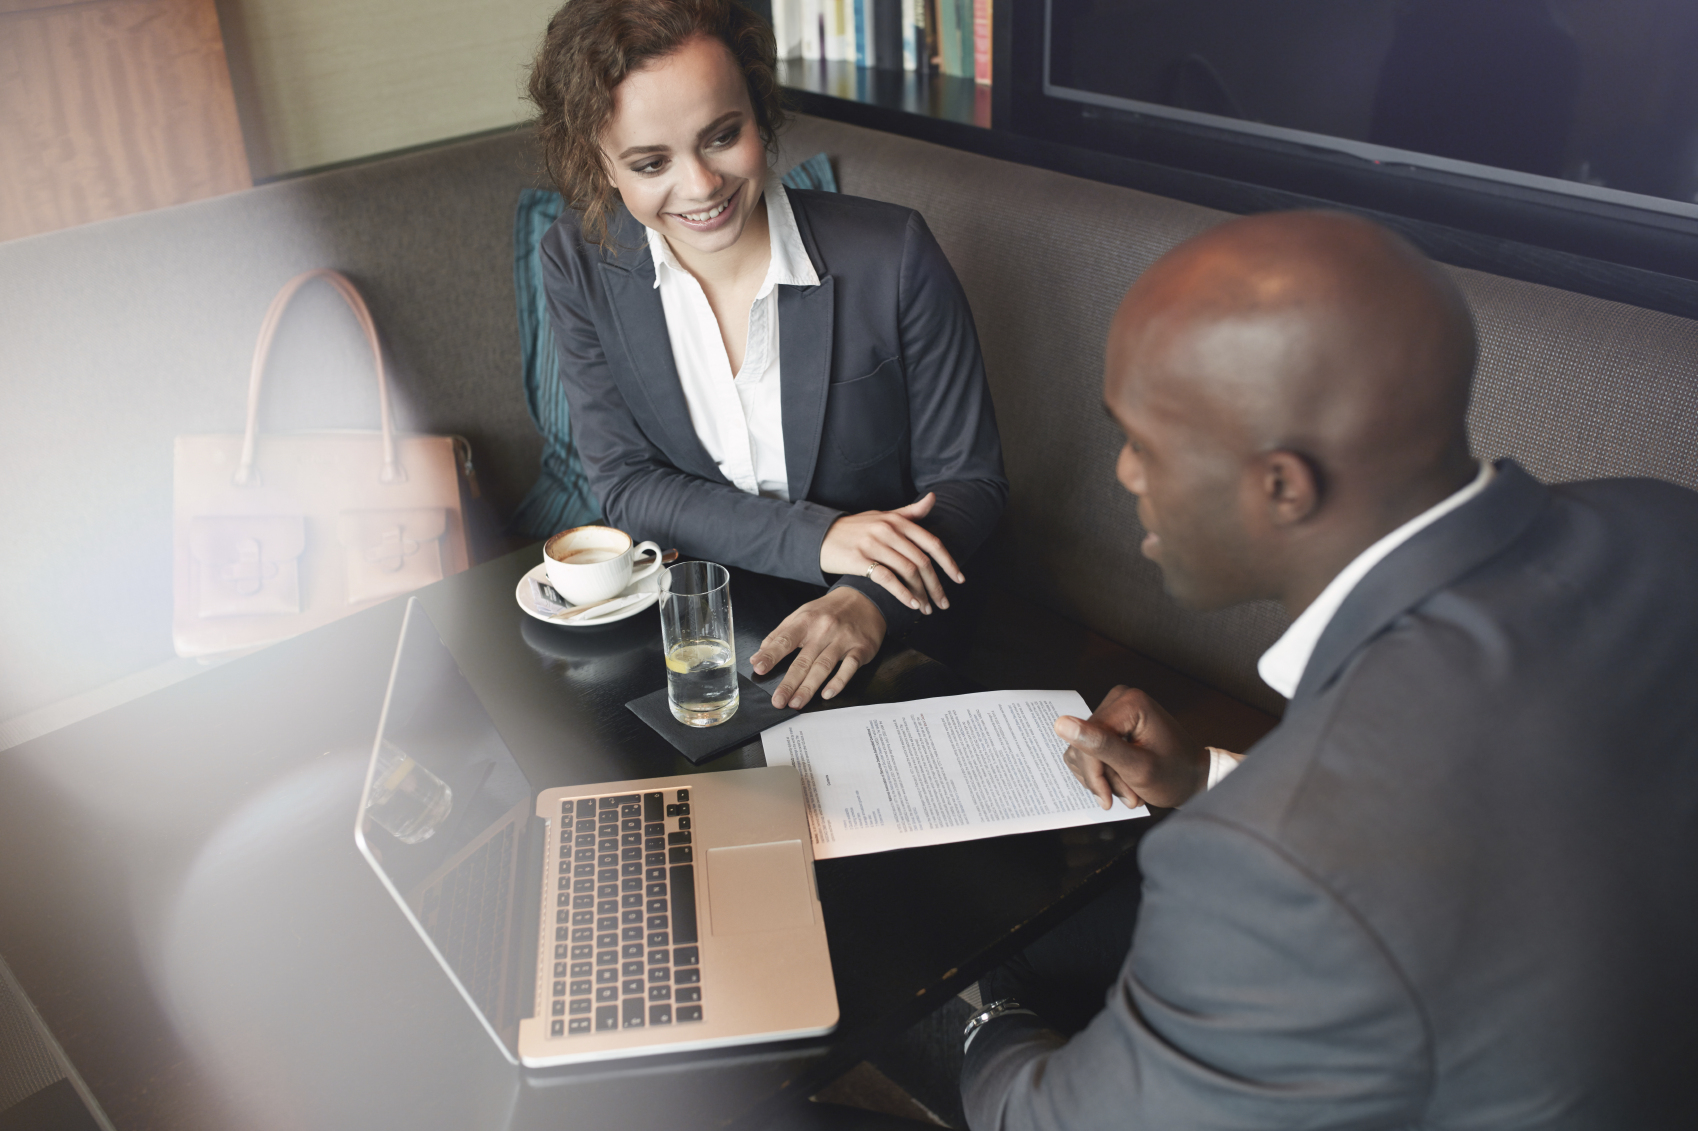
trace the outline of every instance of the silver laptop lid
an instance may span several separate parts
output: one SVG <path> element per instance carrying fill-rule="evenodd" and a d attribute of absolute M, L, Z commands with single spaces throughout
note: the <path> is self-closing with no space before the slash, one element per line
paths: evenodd
<path fill-rule="evenodd" d="M 416 597 L 409 600 L 356 819 L 355 838 L 358 847 L 491 1037 L 510 1060 L 517 1064 L 517 1024 L 534 1002 L 543 835 L 533 809 L 534 791 Z"/>

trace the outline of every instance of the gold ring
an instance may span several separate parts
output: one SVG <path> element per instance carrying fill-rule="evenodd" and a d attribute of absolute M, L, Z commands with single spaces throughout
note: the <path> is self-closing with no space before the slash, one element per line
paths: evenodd
<path fill-rule="evenodd" d="M 873 570 L 878 567 L 880 563 L 875 561 L 869 565 L 865 574 L 865 577 L 870 580 Z"/>

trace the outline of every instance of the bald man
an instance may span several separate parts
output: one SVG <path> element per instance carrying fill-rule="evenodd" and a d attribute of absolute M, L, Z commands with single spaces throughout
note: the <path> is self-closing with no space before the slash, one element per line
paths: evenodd
<path fill-rule="evenodd" d="M 1116 474 L 1137 499 L 1149 556 L 1176 600 L 1199 609 L 1274 598 L 1296 619 L 1258 664 L 1262 678 L 1291 701 L 1280 725 L 1244 757 L 1204 750 L 1143 694 L 1118 688 L 1089 720 L 1058 720 L 1071 769 L 1100 796 L 1180 808 L 1141 844 L 1142 886 L 1102 901 L 981 984 L 988 1005 L 969 1027 L 963 1093 L 972 1128 L 1698 1128 L 1698 657 L 1698 495 L 1663 482 L 1625 479 L 1543 487 L 1511 461 L 1475 462 L 1464 426 L 1475 347 L 1469 312 L 1447 277 L 1394 235 L 1344 215 L 1288 214 L 1233 220 L 1176 249 L 1137 280 L 1116 315 L 1106 353 L 1105 404 L 1127 437 Z M 1119 924 L 1123 962 L 1086 1025 L 1063 1022 L 1056 973 L 1088 971 Z"/>

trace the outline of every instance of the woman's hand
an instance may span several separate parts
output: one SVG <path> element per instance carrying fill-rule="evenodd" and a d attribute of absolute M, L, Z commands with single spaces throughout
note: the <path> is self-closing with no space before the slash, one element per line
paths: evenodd
<path fill-rule="evenodd" d="M 869 577 L 911 608 L 930 615 L 933 604 L 946 609 L 949 605 L 932 562 L 960 585 L 965 578 L 942 541 L 915 522 L 929 513 L 935 504 L 935 493 L 929 493 L 916 502 L 892 511 L 870 511 L 840 517 L 830 527 L 821 546 L 820 561 L 822 573 Z"/>
<path fill-rule="evenodd" d="M 840 692 L 861 665 L 876 653 L 887 629 L 882 614 L 869 598 L 850 587 L 841 586 L 795 610 L 763 640 L 761 647 L 750 659 L 754 673 L 762 676 L 793 650 L 799 653 L 771 700 L 775 707 L 803 707 L 837 667 L 837 675 L 825 686 L 821 697 L 828 700 Z"/>

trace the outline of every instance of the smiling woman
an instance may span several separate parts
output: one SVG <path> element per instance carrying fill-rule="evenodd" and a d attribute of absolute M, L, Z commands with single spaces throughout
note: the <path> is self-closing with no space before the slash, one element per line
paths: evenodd
<path fill-rule="evenodd" d="M 536 124 L 547 173 L 582 216 L 583 229 L 597 244 L 607 237 L 607 221 L 618 205 L 618 193 L 609 178 L 602 136 L 615 115 L 616 91 L 631 73 L 672 53 L 690 39 L 706 35 L 718 39 L 735 60 L 731 73 L 745 85 L 745 97 L 760 144 L 771 149 L 784 119 L 769 30 L 751 13 L 737 4 L 631 3 L 615 0 L 592 0 L 562 8 L 551 21 L 530 79 L 529 96 L 538 109 Z"/>
<path fill-rule="evenodd" d="M 992 530 L 1007 496 L 1000 447 L 972 317 L 958 281 L 921 217 L 910 209 L 836 194 L 786 189 L 768 170 L 783 112 L 778 99 L 772 32 L 733 0 L 572 0 L 553 19 L 529 83 L 547 170 L 571 207 L 541 241 L 544 277 L 576 447 L 608 521 L 635 537 L 678 546 L 683 553 L 822 587 L 768 637 L 751 661 L 758 675 L 797 652 L 773 703 L 799 707 L 817 693 L 834 696 L 889 633 L 906 634 L 921 618 L 951 607 L 951 588 L 966 582 L 961 566 Z"/>

